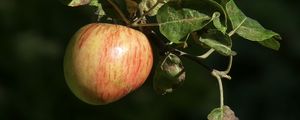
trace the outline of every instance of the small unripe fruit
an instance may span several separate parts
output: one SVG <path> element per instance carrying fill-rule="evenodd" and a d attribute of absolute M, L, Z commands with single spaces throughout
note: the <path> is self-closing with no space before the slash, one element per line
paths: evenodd
<path fill-rule="evenodd" d="M 83 27 L 74 35 L 67 48 L 64 59 L 64 70 L 66 82 L 71 90 L 78 98 L 87 103 L 95 105 L 101 105 L 110 103 L 118 100 L 143 84 L 147 78 L 152 68 L 153 60 L 152 50 L 148 40 L 144 34 L 136 30 L 124 26 L 101 23 L 92 23 L 94 24 L 89 24 Z"/>

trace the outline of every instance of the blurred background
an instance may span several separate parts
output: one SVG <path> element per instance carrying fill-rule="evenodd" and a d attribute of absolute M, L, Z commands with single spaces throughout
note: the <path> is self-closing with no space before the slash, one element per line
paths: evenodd
<path fill-rule="evenodd" d="M 152 88 L 151 78 L 140 88 L 117 102 L 103 106 L 93 106 L 83 103 L 73 95 L 66 85 L 63 74 L 63 62 L 64 50 L 73 33 L 82 26 L 91 22 L 95 21 L 94 9 L 90 9 L 86 7 L 72 8 L 66 6 L 55 0 L 0 0 L 0 120 L 96 120 L 205 120 L 208 113 L 219 105 L 219 95 L 217 81 L 201 66 L 191 61 L 184 59 L 187 71 L 187 79 L 182 87 L 178 89 L 173 93 L 163 96 L 156 94 Z M 289 0 L 236 0 L 236 2 L 246 15 L 257 20 L 265 27 L 281 34 L 282 38 L 280 51 L 278 52 L 265 48 L 256 43 L 247 41 L 236 36 L 234 38 L 234 49 L 238 54 L 234 60 L 231 75 L 233 79 L 224 81 L 225 97 L 225 104 L 230 106 L 241 120 L 297 120 L 300 113 L 300 69 L 300 41 L 299 37 L 300 27 L 300 14 L 299 1 Z M 223 57 L 219 60 L 213 59 L 212 63 L 218 66 L 224 65 Z"/>

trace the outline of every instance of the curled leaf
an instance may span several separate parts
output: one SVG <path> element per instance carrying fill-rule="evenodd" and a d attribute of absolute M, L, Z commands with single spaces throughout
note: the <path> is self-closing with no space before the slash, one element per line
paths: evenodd
<path fill-rule="evenodd" d="M 266 40 L 262 41 L 258 41 L 260 42 L 258 43 L 268 48 L 275 50 L 279 50 L 280 46 L 279 40 L 278 42 L 276 39 L 271 38 L 271 39 Z"/>
<path fill-rule="evenodd" d="M 220 15 L 222 15 L 218 12 L 215 12 L 213 15 L 214 20 L 213 18 L 213 24 L 217 29 L 223 33 L 225 33 L 227 29 L 227 27 L 222 24 L 220 20 Z"/>
<path fill-rule="evenodd" d="M 181 61 L 179 57 L 174 54 L 169 54 L 160 59 L 159 66 L 157 66 L 154 76 L 153 85 L 154 89 L 158 94 L 162 94 L 163 95 L 167 93 L 171 93 L 174 89 L 178 88 L 184 82 L 185 78 L 185 71 Z"/>

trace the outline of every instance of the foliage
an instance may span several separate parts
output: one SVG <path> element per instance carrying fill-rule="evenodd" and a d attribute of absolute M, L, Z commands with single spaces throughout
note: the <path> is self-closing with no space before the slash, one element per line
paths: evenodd
<path fill-rule="evenodd" d="M 279 34 L 265 28 L 257 21 L 246 16 L 238 7 L 233 0 L 140 0 L 125 0 L 126 8 L 122 8 L 122 5 L 118 4 L 121 1 L 106 0 L 107 2 L 95 0 L 72 0 L 67 4 L 72 7 L 83 5 L 97 6 L 97 13 L 98 17 L 101 22 L 111 22 L 117 24 L 125 24 L 130 27 L 138 28 L 148 36 L 152 35 L 157 36 L 159 42 L 157 45 L 161 50 L 162 53 L 161 58 L 154 75 L 154 87 L 160 94 L 164 94 L 171 92 L 181 84 L 185 78 L 184 68 L 180 60 L 182 57 L 186 57 L 201 64 L 211 72 L 213 76 L 218 79 L 220 92 L 220 108 L 215 109 L 209 114 L 208 119 L 211 120 L 233 120 L 237 119 L 228 106 L 224 106 L 223 101 L 223 91 L 221 78 L 232 79 L 228 74 L 231 68 L 233 57 L 238 53 L 232 49 L 232 35 L 236 34 L 242 37 L 246 40 L 254 41 L 268 48 L 279 51 L 280 45 L 279 41 L 281 38 Z M 229 57 L 230 61 L 226 70 L 218 70 L 209 66 L 202 64 L 201 60 L 205 59 L 211 55 L 215 51 L 223 56 Z M 202 55 L 195 55 L 184 52 L 184 49 L 195 44 L 198 50 L 202 50 L 211 49 Z M 105 7 L 101 6 L 106 6 L 113 7 L 118 15 L 117 17 L 108 13 Z M 124 22 L 115 22 L 116 19 L 121 20 Z M 196 41 L 194 43 L 189 41 L 190 40 Z M 101 19 L 104 15 L 106 19 Z M 184 73 L 184 77 L 179 76 Z M 159 27 L 158 31 L 155 27 Z"/>

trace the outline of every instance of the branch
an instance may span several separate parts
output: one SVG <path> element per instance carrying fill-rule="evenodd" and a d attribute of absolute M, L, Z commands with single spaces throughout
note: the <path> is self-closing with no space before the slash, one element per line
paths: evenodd
<path fill-rule="evenodd" d="M 122 19 L 126 24 L 126 25 L 130 25 L 130 21 L 127 19 L 123 13 L 115 3 L 111 0 L 107 0 L 113 7 L 120 16 Z"/>
<path fill-rule="evenodd" d="M 161 1 L 157 1 L 149 10 L 144 13 L 135 21 L 134 22 L 133 24 L 132 22 L 132 26 L 136 26 L 138 23 L 139 22 L 143 19 L 144 19 L 144 17 L 150 13 L 153 9 L 159 5 L 160 2 L 161 4 Z"/>

